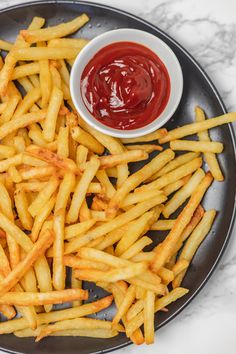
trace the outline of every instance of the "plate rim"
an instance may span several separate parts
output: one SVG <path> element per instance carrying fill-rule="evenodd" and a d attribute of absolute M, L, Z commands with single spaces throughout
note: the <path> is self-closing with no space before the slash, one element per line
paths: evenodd
<path fill-rule="evenodd" d="M 133 19 L 141 23 L 158 32 L 177 47 L 187 57 L 203 76 L 211 88 L 221 107 L 224 114 L 227 113 L 226 107 L 217 89 L 209 75 L 205 71 L 201 65 L 181 44 L 157 26 L 142 18 L 127 11 L 112 6 L 84 0 L 38 0 L 36 1 L 30 1 L 26 3 L 22 3 L 13 5 L 0 9 L 0 18 L 2 14 L 26 7 L 32 7 L 40 5 L 67 5 L 83 5 L 109 10 Z M 155 324 L 155 331 L 159 329 L 175 318 L 179 314 L 188 306 L 205 286 L 213 274 L 217 267 L 224 253 L 231 238 L 233 227 L 236 221 L 235 219 L 236 211 L 236 198 L 234 198 L 234 203 L 229 227 L 222 246 L 209 272 L 202 282 L 185 303 L 179 308 L 167 319 L 157 326 Z M 89 354 L 95 354 L 108 353 L 125 347 L 133 343 L 129 339 L 127 341 L 116 346 L 99 351 L 94 351 Z M 227 124 L 231 137 L 234 154 L 234 158 L 236 161 L 236 132 L 234 131 L 232 123 Z M 23 354 L 25 353 L 10 350 L 3 348 L 0 343 L 0 350 L 6 353 L 15 354 Z"/>

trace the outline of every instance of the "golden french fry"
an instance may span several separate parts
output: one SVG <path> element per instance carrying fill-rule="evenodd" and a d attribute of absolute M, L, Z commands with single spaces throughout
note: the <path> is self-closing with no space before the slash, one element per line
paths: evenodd
<path fill-rule="evenodd" d="M 55 177 L 51 177 L 50 179 L 45 186 L 39 193 L 35 199 L 30 205 L 28 209 L 29 213 L 34 217 L 40 213 L 41 208 L 43 208 L 45 203 L 47 202 L 56 190 L 58 186 L 58 179 Z"/>
<path fill-rule="evenodd" d="M 114 219 L 108 222 L 103 225 L 96 227 L 92 230 L 82 236 L 78 239 L 67 244 L 66 243 L 65 250 L 66 254 L 73 252 L 77 250 L 81 247 L 87 244 L 88 242 L 98 238 L 116 229 L 137 218 L 141 215 L 155 206 L 165 201 L 165 196 L 163 198 L 157 201 L 157 197 L 144 202 L 138 204 L 123 214 L 119 215 Z"/>
<path fill-rule="evenodd" d="M 149 291 L 147 291 L 145 300 L 144 301 L 144 327 L 145 343 L 148 344 L 152 344 L 154 341 L 154 317 L 155 311 L 154 313 L 155 305 L 155 295 L 153 292 Z"/>
<path fill-rule="evenodd" d="M 158 171 L 145 182 L 150 182 L 156 180 L 157 178 L 162 176 L 182 165 L 190 161 L 199 156 L 199 154 L 194 152 L 188 152 L 190 153 L 183 154 L 175 158 L 167 164 L 160 170 Z"/>
<path fill-rule="evenodd" d="M 65 209 L 61 209 L 55 211 L 54 215 L 53 228 L 55 236 L 53 247 L 53 285 L 56 290 L 63 290 L 65 287 L 65 279 L 66 273 L 65 267 L 63 263 L 64 247 L 64 236 L 65 214 Z"/>
<path fill-rule="evenodd" d="M 91 219 L 86 221 L 71 225 L 65 227 L 65 239 L 67 240 L 73 238 L 73 237 L 81 235 L 85 233 L 96 223 L 96 219 Z"/>
<path fill-rule="evenodd" d="M 150 229 L 152 230 L 163 231 L 167 230 L 171 230 L 174 225 L 176 220 L 172 220 L 168 219 L 170 220 L 159 220 L 153 224 L 152 225 Z"/>
<path fill-rule="evenodd" d="M 67 224 L 68 223 L 76 222 L 78 218 L 80 208 L 85 197 L 90 183 L 94 177 L 100 165 L 100 161 L 96 158 L 92 158 L 87 164 L 86 168 L 81 178 L 78 182 L 75 188 L 70 207 L 66 217 Z"/>
<path fill-rule="evenodd" d="M 13 181 L 11 182 L 18 183 L 22 181 L 22 178 L 20 174 L 16 168 L 15 166 L 11 165 L 8 169 L 8 174 L 10 178 Z"/>
<path fill-rule="evenodd" d="M 191 174 L 188 175 L 176 181 L 169 184 L 162 189 L 163 193 L 167 196 L 168 196 L 173 193 L 179 189 L 187 183 L 191 176 Z"/>
<path fill-rule="evenodd" d="M 31 230 L 32 229 L 33 221 L 32 217 L 29 212 L 28 209 L 28 202 L 27 197 L 23 189 L 17 188 L 16 189 L 14 195 L 15 204 L 19 218 L 24 229 L 29 230 Z"/>
<path fill-rule="evenodd" d="M 121 164 L 126 163 L 137 161 L 141 161 L 147 159 L 148 155 L 145 151 L 141 150 L 131 150 L 118 155 L 111 155 L 103 156 L 99 158 L 100 162 L 100 167 L 101 169 L 105 169 L 113 167 Z"/>
<path fill-rule="evenodd" d="M 174 277 L 178 277 L 176 276 L 181 273 L 187 269 L 189 265 L 189 261 L 188 261 L 185 259 L 179 259 L 174 265 L 172 268 L 172 272 L 174 273 Z"/>
<path fill-rule="evenodd" d="M 202 152 L 221 153 L 223 150 L 223 144 L 219 142 L 198 141 L 181 140 L 174 140 L 170 142 L 170 146 L 172 150 L 182 150 L 198 152 Z"/>
<path fill-rule="evenodd" d="M 11 54 L 12 52 L 12 57 L 17 61 L 21 60 L 26 61 L 38 61 L 50 59 L 56 60 L 61 59 L 72 59 L 76 57 L 80 50 L 81 49 L 73 48 L 57 48 L 41 47 L 43 48 L 35 47 L 29 47 L 31 48 L 26 48 L 12 49 Z"/>
<path fill-rule="evenodd" d="M 138 171 L 130 176 L 117 191 L 111 200 L 108 207 L 107 212 L 108 217 L 114 217 L 122 201 L 127 195 L 131 191 L 133 190 L 140 184 L 152 175 L 158 170 L 164 166 L 169 161 L 174 158 L 174 152 L 168 149 L 161 153 L 150 162 Z"/>
<path fill-rule="evenodd" d="M 222 173 L 218 162 L 216 157 L 214 153 L 209 152 L 205 152 L 204 154 L 204 158 L 209 167 L 210 170 L 213 176 L 216 180 L 220 181 L 224 180 L 224 177 Z M 198 105 L 195 109 L 195 116 L 196 122 L 201 122 L 205 121 L 205 115 L 203 111 Z M 207 130 L 198 133 L 198 137 L 200 141 L 211 141 Z"/>
<path fill-rule="evenodd" d="M 75 32 L 90 20 L 86 14 L 82 14 L 71 21 L 57 25 L 55 26 L 42 29 L 35 29 L 21 30 L 20 34 L 22 35 L 25 40 L 29 43 L 33 43 L 51 40 L 55 38 L 58 38 L 66 36 Z"/>
<path fill-rule="evenodd" d="M 68 127 L 60 127 L 57 140 L 57 153 L 58 155 L 66 158 L 69 157 L 69 131 Z"/>
<path fill-rule="evenodd" d="M 3 113 L 2 114 L 0 118 L 0 122 L 1 124 L 9 122 L 12 118 L 14 114 L 16 108 L 19 102 L 20 98 L 18 96 L 14 95 L 15 96 L 10 97 L 8 101 L 7 102 L 7 106 Z"/>
<path fill-rule="evenodd" d="M 48 41 L 48 47 L 60 48 L 63 47 L 69 48 L 69 47 L 73 48 L 77 48 L 82 49 L 89 41 L 90 40 L 79 38 L 60 38 L 56 39 L 53 39 Z"/>
<path fill-rule="evenodd" d="M 165 137 L 159 139 L 159 143 L 162 144 L 191 135 L 219 126 L 225 124 L 230 123 L 236 120 L 236 112 L 231 112 L 233 113 L 229 113 L 213 118 L 209 119 L 203 122 L 201 122 L 191 123 L 178 128 L 174 129 L 171 131 L 169 131 Z"/>
<path fill-rule="evenodd" d="M 110 306 L 114 296 L 110 295 L 94 302 L 82 305 L 78 307 L 61 310 L 53 311 L 49 313 L 42 313 L 37 315 L 37 319 L 38 325 L 47 324 L 52 322 L 56 322 L 76 318 L 83 317 L 100 311 Z M 9 322 L 0 322 L 0 334 L 4 334 L 10 333 L 21 330 L 26 329 L 28 326 L 27 320 L 24 318 L 19 318 Z"/>
<path fill-rule="evenodd" d="M 85 146 L 90 150 L 95 153 L 99 154 L 103 154 L 104 150 L 104 147 L 91 135 L 79 127 L 73 127 L 71 130 L 71 134 L 74 140 L 81 144 Z"/>
<path fill-rule="evenodd" d="M 164 137 L 167 135 L 167 131 L 165 128 L 161 128 L 161 129 L 155 131 L 155 132 L 147 134 L 143 136 L 135 138 L 126 138 L 120 139 L 124 144 L 140 142 L 147 142 L 152 141 L 163 138 Z"/>
<path fill-rule="evenodd" d="M 26 64 L 15 67 L 12 74 L 12 80 L 16 80 L 20 78 L 21 78 L 35 74 L 38 74 L 40 71 L 40 66 L 38 62 L 34 62 L 32 63 Z"/>
<path fill-rule="evenodd" d="M 64 256 L 63 261 L 65 266 L 66 266 L 78 269 L 93 269 L 105 271 L 109 270 L 109 267 L 103 263 L 99 262 L 92 261 L 84 259 L 81 259 L 75 256 Z"/>
<path fill-rule="evenodd" d="M 202 169 L 198 169 L 192 176 L 189 180 L 182 188 L 178 190 L 170 200 L 168 200 L 162 212 L 162 213 L 166 219 L 167 218 L 172 214 L 189 198 L 200 183 L 204 177 L 205 175 L 204 171 Z"/>
<path fill-rule="evenodd" d="M 131 258 L 140 252 L 144 248 L 149 245 L 153 242 L 149 237 L 145 236 L 136 241 L 132 246 L 131 246 L 123 253 L 121 254 L 121 258 L 125 259 L 129 259 Z"/>
<path fill-rule="evenodd" d="M 122 317 L 126 315 L 126 313 L 132 304 L 135 299 L 135 286 L 131 285 L 130 285 L 127 291 L 126 295 L 123 300 L 120 306 L 119 307 L 117 312 L 114 318 L 113 317 L 112 326 L 113 326 L 119 323 L 119 322 L 122 318 Z"/>
<path fill-rule="evenodd" d="M 209 232 L 216 215 L 216 211 L 215 210 L 211 210 L 206 212 L 205 213 L 202 219 L 197 226 L 191 235 L 188 239 L 179 257 L 179 260 L 185 260 L 189 262 L 190 263 L 195 253 L 202 242 Z M 187 270 L 187 268 L 184 270 L 176 276 L 172 283 L 173 287 L 174 288 L 178 287 L 181 283 L 184 277 Z"/>
<path fill-rule="evenodd" d="M 213 178 L 211 174 L 208 172 L 192 195 L 189 201 L 186 206 L 177 218 L 174 226 L 169 233 L 165 239 L 156 249 L 156 257 L 152 265 L 152 271 L 156 272 L 167 262 L 169 258 L 172 254 L 174 250 L 176 244 L 179 240 L 184 229 L 190 221 L 194 212 L 201 201 L 207 189 L 212 182 Z"/>
<path fill-rule="evenodd" d="M 63 94 L 61 90 L 54 86 L 51 95 L 47 112 L 44 124 L 43 133 L 43 135 L 46 141 L 51 142 L 54 140 L 56 124 L 56 121 L 58 116 L 59 110 L 63 100 Z"/>
<path fill-rule="evenodd" d="M 54 166 L 60 168 L 64 170 L 70 171 L 77 174 L 79 173 L 77 166 L 74 161 L 68 158 L 65 158 L 60 156 L 45 148 L 34 146 L 29 146 L 27 149 L 27 153 Z"/>
<path fill-rule="evenodd" d="M 0 49 L 6 51 L 10 51 L 12 49 L 13 45 L 13 44 L 9 42 L 4 40 L 0 40 Z"/>
<path fill-rule="evenodd" d="M 164 175 L 160 177 L 156 180 L 138 188 L 136 192 L 142 191 L 153 190 L 154 188 L 158 189 L 162 189 L 173 182 L 182 178 L 197 170 L 197 169 L 201 167 L 202 163 L 202 158 L 198 157 L 187 163 Z"/>
<path fill-rule="evenodd" d="M 119 333 L 118 331 L 109 329 L 72 329 L 70 330 L 63 330 L 59 331 L 49 334 L 49 336 L 53 336 L 55 337 L 59 336 L 82 337 L 103 338 L 111 338 L 118 335 Z M 14 332 L 14 335 L 21 338 L 30 337 L 37 337 L 42 329 L 42 326 L 39 326 L 36 330 L 26 329 Z"/>
<path fill-rule="evenodd" d="M 96 178 L 98 179 L 105 191 L 105 195 L 108 197 L 106 198 L 110 198 L 115 194 L 116 190 L 115 188 L 109 179 L 108 175 L 107 175 L 106 171 L 102 170 L 98 170 L 96 174 Z"/>
<path fill-rule="evenodd" d="M 120 206 L 122 208 L 126 208 L 126 207 L 152 198 L 155 196 L 159 197 L 162 193 L 162 191 L 156 189 L 156 190 L 140 192 L 138 193 L 131 193 L 127 195 L 121 203 Z"/>
<path fill-rule="evenodd" d="M 171 303 L 175 301 L 183 296 L 188 293 L 189 290 L 184 288 L 177 288 L 173 290 L 168 294 L 162 297 L 157 299 L 155 303 L 155 312 L 159 311 Z M 129 336 L 138 328 L 144 323 L 144 316 L 143 311 L 141 311 L 134 317 L 129 321 L 126 327 L 126 332 L 127 336 Z"/>
<path fill-rule="evenodd" d="M 23 115 L 13 119 L 1 125 L 0 130 L 0 139 L 1 139 L 5 137 L 9 134 L 19 129 L 27 126 L 34 123 L 39 122 L 45 119 L 47 113 L 43 110 L 39 110 L 41 111 L 31 113 L 27 113 Z"/>
<path fill-rule="evenodd" d="M 1 160 L 7 158 L 11 157 L 15 155 L 15 148 L 13 146 L 1 145 L 0 146 L 0 158 Z"/>
<path fill-rule="evenodd" d="M 154 151 L 162 151 L 163 149 L 164 148 L 159 145 L 151 144 L 144 144 L 142 145 L 137 144 L 133 145 L 126 145 L 127 150 L 140 150 L 140 149 L 145 151 L 145 152 L 149 154 Z"/>
<path fill-rule="evenodd" d="M 78 299 L 83 300 L 88 300 L 88 293 L 86 290 L 78 289 L 67 289 L 65 290 L 57 291 L 53 291 L 45 293 L 41 293 L 25 292 L 26 293 L 18 292 L 10 292 L 6 295 L 2 295 L 0 299 L 0 304 L 14 304 L 19 306 L 32 305 L 60 304 L 61 303 Z"/>
<path fill-rule="evenodd" d="M 21 278 L 27 271 L 37 259 L 37 258 L 43 254 L 48 247 L 52 244 L 53 240 L 53 234 L 48 230 L 46 230 L 44 234 L 42 234 L 41 238 L 35 243 L 29 252 L 26 256 L 0 284 L 0 295 L 2 298 L 2 295 L 6 294 L 10 289 L 16 285 Z"/>

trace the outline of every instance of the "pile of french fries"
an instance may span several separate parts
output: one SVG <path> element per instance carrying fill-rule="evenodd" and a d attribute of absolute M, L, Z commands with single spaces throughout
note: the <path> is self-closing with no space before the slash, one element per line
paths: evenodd
<path fill-rule="evenodd" d="M 196 107 L 195 122 L 167 132 L 165 128 L 137 139 L 117 139 L 103 134 L 90 127 L 77 114 L 72 103 L 69 88 L 69 69 L 78 53 L 88 40 L 75 38 L 63 38 L 78 30 L 90 19 L 84 14 L 69 22 L 43 29 L 44 19 L 35 17 L 27 29 L 20 31 L 14 44 L 0 40 L 0 49 L 7 52 L 6 58 L 0 57 L 0 196 L 0 312 L 9 320 L 0 322 L 0 334 L 13 333 L 19 337 L 36 337 L 36 341 L 48 336 L 82 336 L 109 338 L 124 332 L 135 344 L 154 343 L 154 316 L 156 312 L 166 311 L 169 304 L 188 293 L 188 289 L 181 287 L 182 281 L 199 246 L 209 232 L 216 215 L 216 210 L 205 211 L 200 202 L 214 179 L 220 182 L 224 180 L 216 155 L 224 150 L 222 143 L 210 141 L 208 129 L 236 120 L 236 113 L 231 113 L 207 120 L 201 107 Z M 83 281 L 90 281 L 112 294 L 94 302 L 81 303 L 88 298 L 88 291 L 83 289 Z M 85 317 L 110 307 L 114 299 L 117 310 L 112 322 Z M 154 240 L 147 235 L 149 230 L 156 230 L 155 240 L 160 231 L 168 231 L 164 240 L 150 250 Z M 131 175 L 129 163 L 147 160 L 142 168 Z M 53 310 L 53 305 L 68 302 L 71 306 L 62 310 Z M 66 288 L 66 266 L 71 268 L 70 288 Z M 199 137 L 197 141 L 181 139 L 195 134 Z M 210 171 L 205 172 L 202 167 L 204 159 Z M 156 151 L 155 157 L 148 161 L 149 154 Z M 175 155 L 176 150 L 184 151 L 180 156 Z M 20 318 L 13 319 L 17 312 Z"/>

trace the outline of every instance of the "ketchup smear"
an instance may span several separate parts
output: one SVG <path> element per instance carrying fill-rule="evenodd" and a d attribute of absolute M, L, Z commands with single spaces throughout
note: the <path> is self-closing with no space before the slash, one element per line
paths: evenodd
<path fill-rule="evenodd" d="M 86 66 L 82 74 L 81 81 L 81 92 L 84 103 L 92 115 L 100 122 L 107 126 L 117 129 L 124 130 L 128 130 L 140 128 L 150 123 L 160 115 L 166 106 L 170 95 L 170 79 L 166 67 L 157 55 L 145 46 L 132 42 L 117 42 L 101 49 L 89 62 Z"/>

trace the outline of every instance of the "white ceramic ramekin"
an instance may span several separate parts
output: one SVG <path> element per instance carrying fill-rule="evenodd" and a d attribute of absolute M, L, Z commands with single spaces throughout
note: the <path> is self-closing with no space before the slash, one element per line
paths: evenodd
<path fill-rule="evenodd" d="M 145 135 L 152 132 L 161 127 L 172 117 L 179 104 L 182 95 L 183 87 L 183 77 L 181 68 L 178 60 L 173 52 L 168 45 L 157 37 L 144 31 L 133 29 L 120 29 L 109 31 L 96 37 L 85 46 L 78 55 L 72 68 L 70 82 L 70 89 L 73 102 L 80 116 L 91 126 L 101 132 L 111 136 L 125 138 L 131 138 Z M 120 130 L 109 127 L 103 124 L 93 117 L 86 107 L 83 101 L 80 88 L 81 78 L 84 69 L 87 64 L 99 50 L 108 45 L 117 42 L 123 42 L 121 41 L 135 42 L 145 46 L 152 50 L 162 61 L 165 65 L 169 74 L 170 80 L 170 96 L 167 105 L 161 114 L 153 121 L 149 124 L 141 128 L 129 130 Z"/>

